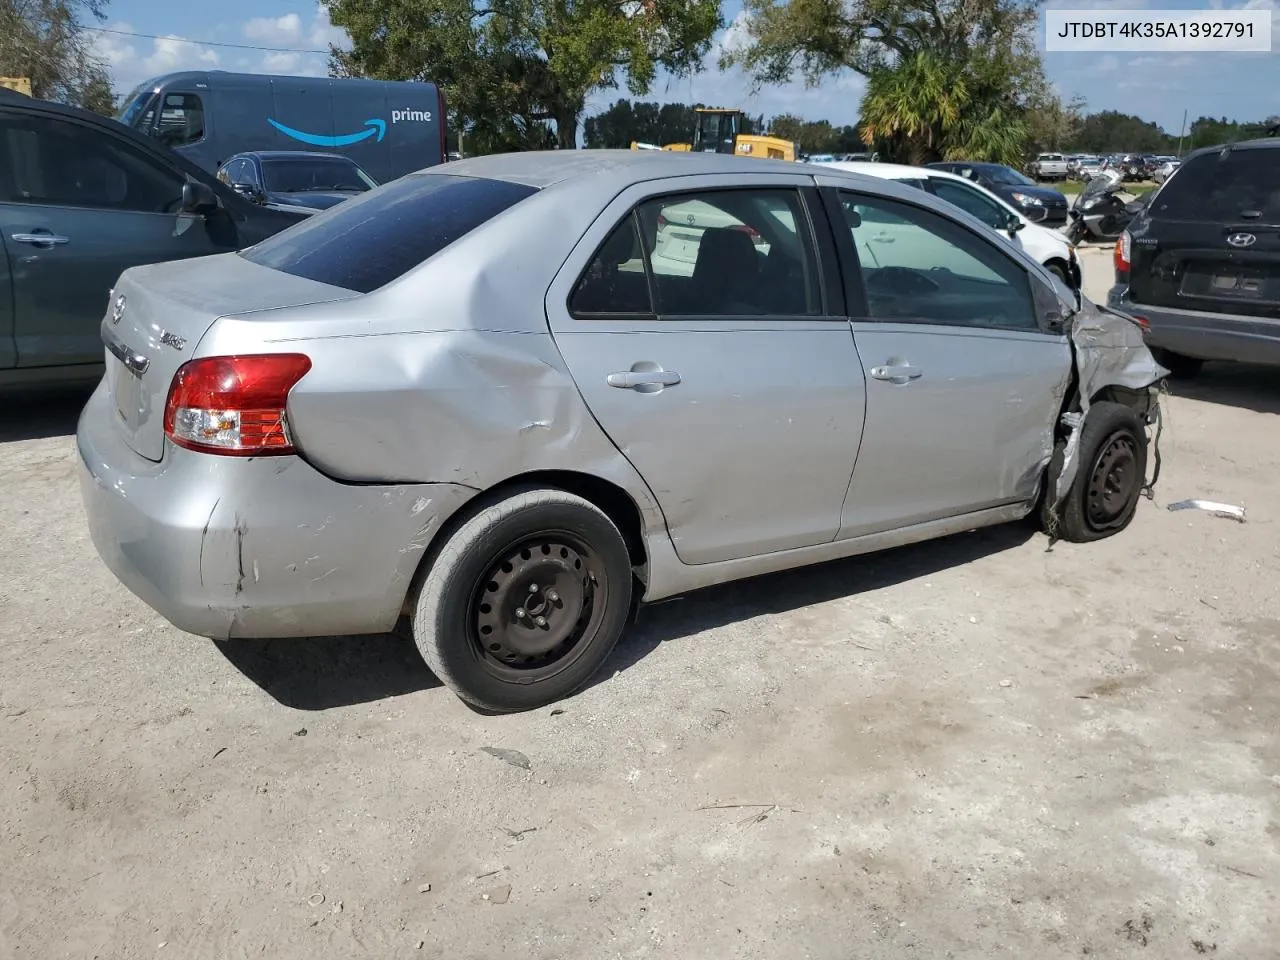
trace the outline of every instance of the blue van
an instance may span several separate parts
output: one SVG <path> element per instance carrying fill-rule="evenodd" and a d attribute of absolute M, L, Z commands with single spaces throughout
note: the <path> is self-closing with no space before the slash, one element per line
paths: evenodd
<path fill-rule="evenodd" d="M 445 100 L 434 83 L 295 77 L 211 71 L 169 73 L 146 82 L 126 96 L 117 120 L 166 144 L 208 172 L 215 173 L 229 156 L 249 151 L 320 150 L 347 155 L 381 183 L 445 160 Z"/>

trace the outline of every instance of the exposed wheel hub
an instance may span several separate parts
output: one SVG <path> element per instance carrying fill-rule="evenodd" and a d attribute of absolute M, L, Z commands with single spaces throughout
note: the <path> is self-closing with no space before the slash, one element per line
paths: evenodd
<path fill-rule="evenodd" d="M 594 601 L 595 578 L 587 558 L 572 545 L 555 539 L 543 539 L 523 544 L 507 553 L 492 566 L 481 586 L 472 613 L 478 639 L 487 656 L 509 667 L 535 667 L 561 658 L 580 638 Z"/>
<path fill-rule="evenodd" d="M 1138 486 L 1142 479 L 1139 475 L 1135 439 L 1127 433 L 1117 433 L 1102 445 L 1089 478 L 1086 508 L 1088 520 L 1095 529 L 1106 529 L 1122 521 L 1126 511 L 1136 496 Z"/>

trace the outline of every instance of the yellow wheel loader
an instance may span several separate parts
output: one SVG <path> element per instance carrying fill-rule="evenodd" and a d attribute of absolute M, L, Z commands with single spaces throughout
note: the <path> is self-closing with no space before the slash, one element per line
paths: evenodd
<path fill-rule="evenodd" d="M 695 108 L 697 119 L 692 143 L 678 143 L 659 146 L 640 142 L 632 142 L 631 150 L 647 149 L 680 152 L 704 152 L 793 161 L 797 161 L 800 154 L 798 143 L 773 136 L 745 134 L 741 132 L 743 115 L 738 109 Z"/>

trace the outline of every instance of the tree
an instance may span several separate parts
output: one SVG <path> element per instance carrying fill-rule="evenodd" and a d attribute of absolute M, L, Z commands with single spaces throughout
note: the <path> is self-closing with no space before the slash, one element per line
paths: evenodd
<path fill-rule="evenodd" d="M 1165 153 L 1173 148 L 1171 138 L 1157 125 L 1135 116 L 1114 111 L 1102 111 L 1082 118 L 1077 134 L 1071 141 L 1071 148 L 1093 153 L 1109 153 L 1135 151 L 1141 153 Z"/>
<path fill-rule="evenodd" d="M 745 0 L 747 44 L 728 51 L 721 59 L 722 66 L 741 65 L 750 72 L 756 85 L 787 81 L 798 74 L 812 87 L 825 76 L 850 69 L 867 77 L 862 126 L 887 156 L 918 162 L 963 154 L 971 158 L 1018 162 L 1027 132 L 1024 116 L 1030 104 L 1042 96 L 1046 86 L 1034 36 L 1039 0 Z"/>
<path fill-rule="evenodd" d="M 55 100 L 99 110 L 114 102 L 106 65 L 94 54 L 90 37 L 85 28 L 85 19 L 105 20 L 106 0 L 0 0 L 0 75 L 30 78 L 33 97 Z"/>
<path fill-rule="evenodd" d="M 1046 87 L 1040 100 L 1031 104 L 1027 114 L 1028 146 L 1030 152 L 1060 152 L 1070 147 L 1076 140 L 1082 128 L 1085 100 L 1077 96 L 1066 103 L 1050 88 Z"/>
<path fill-rule="evenodd" d="M 322 0 L 332 23 L 345 28 L 353 41 L 351 51 L 332 50 L 332 72 L 391 80 L 432 80 L 442 85 L 450 102 L 453 124 L 504 149 L 528 146 L 545 136 L 547 120 L 554 124 L 557 147 L 573 149 L 586 99 L 594 92 L 624 85 L 636 96 L 648 91 L 659 68 L 679 77 L 697 71 L 722 20 L 718 0 L 491 0 L 482 4 L 467 0 Z"/>

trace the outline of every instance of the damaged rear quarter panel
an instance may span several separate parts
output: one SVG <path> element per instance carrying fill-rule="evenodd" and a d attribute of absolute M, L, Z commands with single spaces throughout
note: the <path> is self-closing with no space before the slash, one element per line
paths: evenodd
<path fill-rule="evenodd" d="M 570 470 L 607 480 L 626 491 L 640 508 L 646 530 L 664 528 L 661 513 L 643 481 L 593 420 L 549 333 L 542 299 L 548 284 L 608 196 L 594 197 L 590 185 L 575 193 L 575 203 L 535 196 L 506 212 L 385 288 L 351 301 L 221 319 L 200 345 L 201 355 L 258 351 L 300 351 L 312 358 L 313 368 L 289 394 L 290 430 L 303 457 L 328 476 L 349 483 L 449 483 L 480 491 L 530 471 Z"/>

